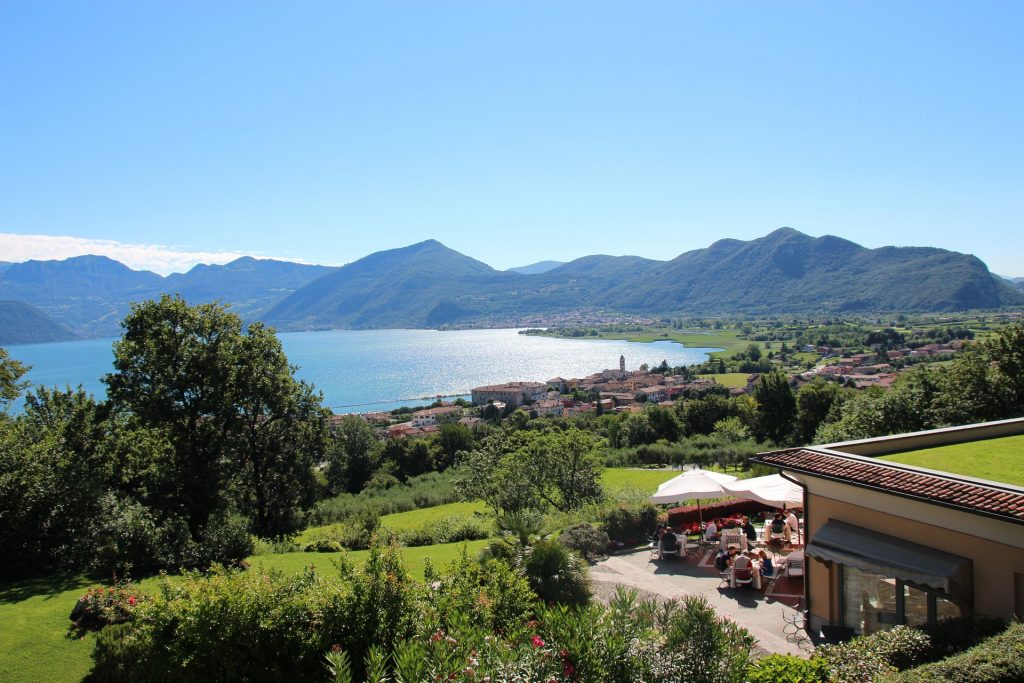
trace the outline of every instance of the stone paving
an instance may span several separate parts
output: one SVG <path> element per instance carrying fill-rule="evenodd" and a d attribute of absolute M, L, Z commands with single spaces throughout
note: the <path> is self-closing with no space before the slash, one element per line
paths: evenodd
<path fill-rule="evenodd" d="M 805 655 L 812 649 L 808 641 L 796 643 L 786 638 L 783 632 L 783 616 L 788 614 L 792 618 L 802 593 L 802 579 L 780 579 L 773 591 L 767 594 L 748 587 L 735 588 L 722 587 L 720 577 L 713 565 L 714 551 L 704 551 L 701 555 L 689 558 L 652 558 L 648 548 L 643 548 L 632 552 L 617 554 L 595 564 L 591 569 L 591 580 L 596 583 L 605 583 L 638 589 L 666 598 L 675 598 L 693 594 L 703 595 L 720 615 L 727 617 L 748 629 L 759 642 L 759 647 L 769 652 Z"/>

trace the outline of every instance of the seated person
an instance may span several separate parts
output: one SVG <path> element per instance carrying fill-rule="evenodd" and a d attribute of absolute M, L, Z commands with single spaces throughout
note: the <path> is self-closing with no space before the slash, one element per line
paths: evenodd
<path fill-rule="evenodd" d="M 746 536 L 749 541 L 757 541 L 757 532 L 754 526 L 748 517 L 744 516 L 741 521 L 742 521 L 741 526 Z"/>
<path fill-rule="evenodd" d="M 754 572 L 754 567 L 749 552 L 745 552 L 736 554 L 732 561 L 732 567 L 731 586 L 735 587 L 737 580 L 745 580 L 750 579 L 753 586 L 758 589 L 761 587 L 760 580 L 760 575 Z"/>
<path fill-rule="evenodd" d="M 790 528 L 783 518 L 781 513 L 776 513 L 774 518 L 770 524 L 770 532 L 772 536 L 783 535 L 784 539 L 787 543 L 790 541 Z"/>
<path fill-rule="evenodd" d="M 763 576 L 772 576 L 774 573 L 774 568 L 771 556 L 770 556 L 763 550 L 759 551 L 760 569 L 760 574 Z"/>
<path fill-rule="evenodd" d="M 717 570 L 722 573 L 726 572 L 729 568 L 730 556 L 728 552 L 723 550 L 718 552 L 714 564 Z"/>
<path fill-rule="evenodd" d="M 786 516 L 786 524 L 790 531 L 790 535 L 799 534 L 799 523 L 798 519 L 793 511 L 789 510 Z"/>
<path fill-rule="evenodd" d="M 662 552 L 665 553 L 675 553 L 678 548 L 678 542 L 676 537 L 672 530 L 667 527 L 660 541 Z"/>
<path fill-rule="evenodd" d="M 716 540 L 719 535 L 719 527 L 715 519 L 708 522 L 705 530 L 704 535 L 705 540 L 710 541 Z"/>

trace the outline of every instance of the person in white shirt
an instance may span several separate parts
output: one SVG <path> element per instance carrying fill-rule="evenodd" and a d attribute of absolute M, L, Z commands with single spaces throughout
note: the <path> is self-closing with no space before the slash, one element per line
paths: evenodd
<path fill-rule="evenodd" d="M 717 540 L 718 536 L 718 528 L 714 520 L 712 520 L 707 523 L 704 535 L 705 540 L 712 541 Z"/>
<path fill-rule="evenodd" d="M 791 532 L 791 537 L 795 536 L 799 539 L 799 524 L 798 519 L 793 511 L 789 510 L 786 517 L 786 523 L 789 528 Z"/>

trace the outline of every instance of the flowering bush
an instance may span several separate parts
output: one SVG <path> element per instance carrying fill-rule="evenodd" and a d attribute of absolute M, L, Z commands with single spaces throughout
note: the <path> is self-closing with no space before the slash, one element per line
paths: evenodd
<path fill-rule="evenodd" d="M 76 628 L 87 630 L 97 630 L 107 625 L 126 622 L 131 619 L 136 608 L 146 597 L 138 591 L 137 587 L 130 584 L 121 584 L 107 588 L 100 586 L 91 588 L 77 601 L 70 615 L 70 619 Z"/>
<path fill-rule="evenodd" d="M 485 680 L 525 683 L 614 683 L 686 681 L 696 683 L 743 683 L 753 639 L 733 622 L 718 617 L 702 597 L 664 603 L 637 600 L 635 593 L 621 591 L 609 605 L 543 606 L 527 588 L 525 579 L 503 562 L 478 563 L 464 556 L 441 575 L 428 568 L 426 584 L 415 581 L 405 572 L 398 547 L 377 545 L 361 568 L 343 561 L 336 576 L 326 576 L 310 570 L 296 576 L 219 570 L 207 575 L 193 574 L 173 583 L 165 582 L 159 595 L 140 604 L 130 621 L 101 631 L 94 650 L 94 667 L 89 679 L 95 682 L 155 681 L 194 682 L 245 680 L 256 682 L 333 680 L 337 683 L 450 681 L 480 683 Z"/>
<path fill-rule="evenodd" d="M 595 528 L 590 524 L 582 523 L 565 530 L 558 538 L 559 542 L 566 547 L 576 551 L 587 561 L 606 555 L 609 543 L 609 535 Z"/>

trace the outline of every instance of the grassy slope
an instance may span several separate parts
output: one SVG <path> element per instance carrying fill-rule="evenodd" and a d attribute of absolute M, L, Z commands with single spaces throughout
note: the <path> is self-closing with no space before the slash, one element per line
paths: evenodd
<path fill-rule="evenodd" d="M 68 616 L 76 601 L 88 587 L 98 582 L 85 577 L 73 576 L 0 584 L 0 683 L 56 683 L 80 681 L 91 666 L 90 658 L 94 637 L 89 635 L 79 641 L 67 638 Z M 464 546 L 472 556 L 485 545 L 485 541 L 471 542 L 403 549 L 405 564 L 415 578 L 422 578 L 426 557 L 440 570 L 458 556 Z M 287 553 L 250 558 L 253 568 L 294 573 L 312 564 L 325 572 L 334 570 L 331 561 L 341 554 Z M 158 578 L 150 578 L 139 582 L 143 591 L 157 590 Z M 350 552 L 349 557 L 356 562 L 365 561 L 368 551 Z"/>
<path fill-rule="evenodd" d="M 604 471 L 602 481 L 606 491 L 610 494 L 629 488 L 635 488 L 653 493 L 660 484 L 680 474 L 679 470 L 650 470 L 626 468 L 609 468 Z"/>
<path fill-rule="evenodd" d="M 423 527 L 437 522 L 447 517 L 459 515 L 471 515 L 475 513 L 485 513 L 487 509 L 484 503 L 480 501 L 474 502 L 458 502 L 443 505 L 387 515 L 380 518 L 380 525 L 396 532 Z M 308 543 L 320 534 L 326 531 L 330 531 L 335 525 L 309 528 L 300 533 L 297 539 L 299 543 Z"/>
<path fill-rule="evenodd" d="M 1024 486 L 1024 434 L 985 441 L 944 446 L 881 457 L 880 459 L 963 475 Z"/>
<path fill-rule="evenodd" d="M 747 379 L 750 373 L 722 373 L 720 374 L 709 374 L 699 375 L 700 378 L 715 380 L 717 383 L 729 388 L 740 387 L 746 386 Z"/>
<path fill-rule="evenodd" d="M 0 663 L 0 682 L 45 682 L 79 681 L 89 669 L 93 636 L 78 640 L 67 639 L 68 614 L 79 596 L 96 581 L 83 577 L 51 577 L 34 581 L 0 584 Z M 487 511 L 482 502 L 462 502 L 381 517 L 381 524 L 395 530 L 416 528 L 449 516 Z M 440 570 L 459 555 L 463 546 L 473 555 L 485 545 L 486 540 L 403 549 L 406 565 L 414 577 L 422 577 L 426 557 Z M 312 564 L 322 571 L 333 571 L 332 561 L 341 553 L 309 553 L 297 552 L 250 557 L 253 568 L 294 573 Z M 630 487 L 653 493 L 658 485 L 677 475 L 678 471 L 611 468 L 603 473 L 603 484 L 610 494 Z M 142 590 L 156 590 L 157 579 L 151 578 L 139 582 Z M 361 562 L 367 555 L 366 550 L 348 553 L 352 561 Z M 303 537 L 315 531 L 310 528 Z"/>
<path fill-rule="evenodd" d="M 675 341 L 684 345 L 689 348 L 715 348 L 721 350 L 710 353 L 712 357 L 722 356 L 726 357 L 746 349 L 751 342 L 749 340 L 739 339 L 736 331 L 719 330 L 707 333 L 671 331 L 658 328 L 651 328 L 650 330 L 637 332 L 610 332 L 602 333 L 596 336 L 578 337 L 572 339 L 602 339 L 623 340 L 637 342 Z"/>

